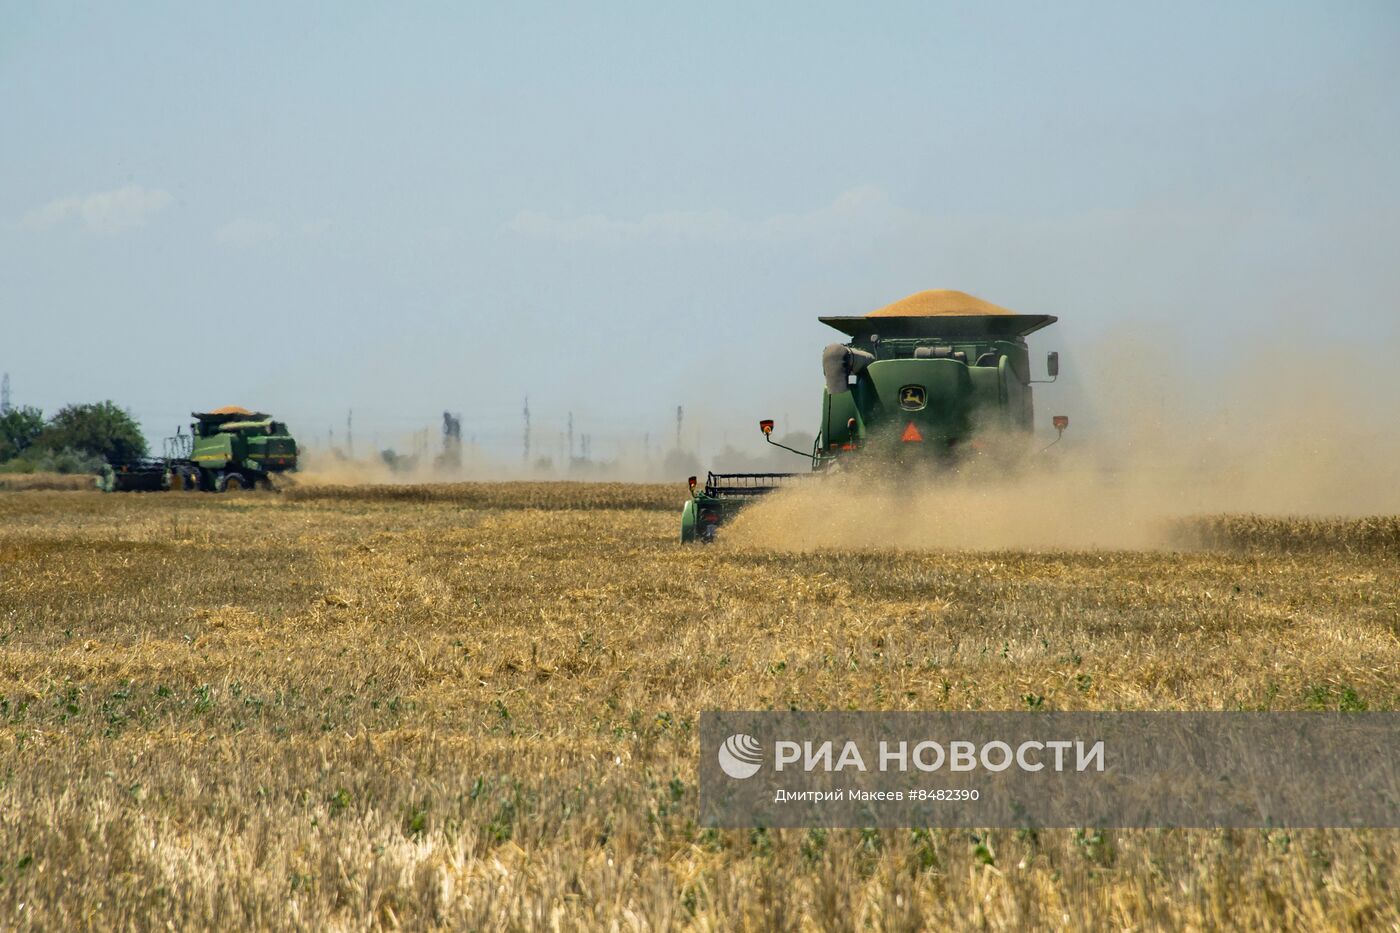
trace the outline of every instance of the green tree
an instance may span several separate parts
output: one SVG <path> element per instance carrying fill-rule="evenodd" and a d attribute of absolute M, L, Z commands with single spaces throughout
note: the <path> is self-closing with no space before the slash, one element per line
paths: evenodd
<path fill-rule="evenodd" d="M 73 450 L 113 460 L 144 456 L 147 451 L 147 444 L 138 426 L 129 412 L 109 400 L 99 403 L 66 406 L 55 414 L 36 441 L 34 446 L 47 451 Z"/>
<path fill-rule="evenodd" d="M 8 461 L 22 454 L 37 440 L 44 428 L 44 421 L 41 409 L 28 406 L 14 408 L 0 416 L 0 462 Z"/>

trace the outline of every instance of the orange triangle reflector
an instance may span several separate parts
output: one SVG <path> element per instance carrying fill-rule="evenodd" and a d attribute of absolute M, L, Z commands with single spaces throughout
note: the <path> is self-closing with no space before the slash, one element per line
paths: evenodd
<path fill-rule="evenodd" d="M 914 422 L 910 421 L 902 434 L 901 441 L 906 443 L 913 442 L 922 442 L 923 437 L 917 428 Z"/>

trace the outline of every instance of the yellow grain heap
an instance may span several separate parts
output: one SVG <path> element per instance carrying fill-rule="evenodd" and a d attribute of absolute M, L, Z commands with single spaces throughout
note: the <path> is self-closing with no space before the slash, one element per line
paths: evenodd
<path fill-rule="evenodd" d="M 980 315 L 1012 315 L 1014 312 L 960 291 L 952 290 L 924 290 L 869 313 L 866 317 L 926 317 Z"/>

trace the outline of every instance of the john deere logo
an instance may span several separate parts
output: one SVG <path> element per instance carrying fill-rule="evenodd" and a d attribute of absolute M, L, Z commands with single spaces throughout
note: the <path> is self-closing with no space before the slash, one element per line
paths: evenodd
<path fill-rule="evenodd" d="M 901 388 L 899 394 L 900 406 L 905 410 L 913 411 L 922 410 L 926 405 L 926 391 L 924 387 L 919 385 L 908 385 Z"/>

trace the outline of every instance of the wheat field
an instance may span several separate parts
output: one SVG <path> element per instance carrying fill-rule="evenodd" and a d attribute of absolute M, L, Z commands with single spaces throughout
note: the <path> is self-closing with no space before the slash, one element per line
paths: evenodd
<path fill-rule="evenodd" d="M 675 544 L 683 487 L 567 484 L 466 484 L 438 487 L 299 487 L 274 495 L 0 492 L 0 929 L 774 929 L 817 930 L 1203 928 L 1400 929 L 1400 831 L 1081 831 L 715 831 L 696 826 L 696 718 L 703 709 L 1396 709 L 1400 701 L 1400 522 L 1219 518 L 1183 523 L 1173 545 L 1150 550 L 776 550 L 731 541 L 694 549 Z"/>

